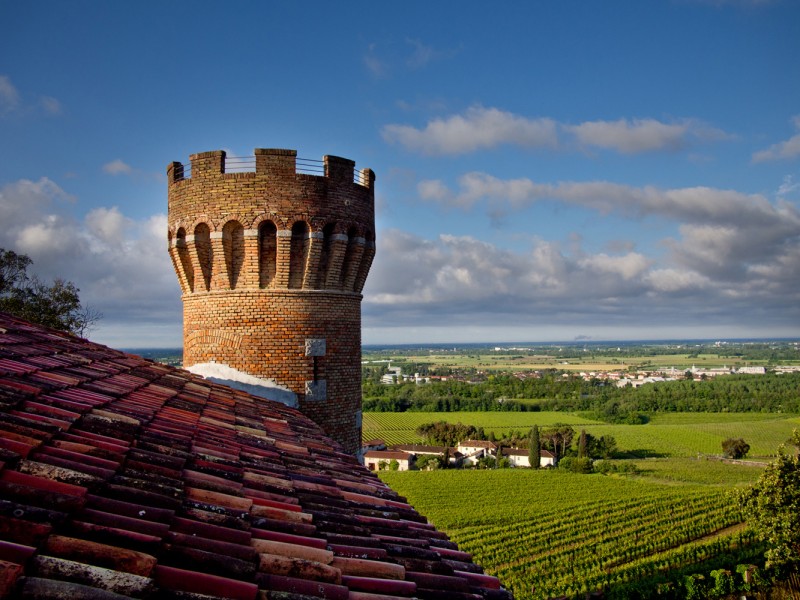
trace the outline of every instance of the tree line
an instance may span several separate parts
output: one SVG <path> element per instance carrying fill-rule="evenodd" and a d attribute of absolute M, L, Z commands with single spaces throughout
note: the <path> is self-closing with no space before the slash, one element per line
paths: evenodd
<path fill-rule="evenodd" d="M 572 426 L 564 424 L 556 424 L 550 427 L 540 428 L 536 425 L 529 431 L 510 430 L 498 437 L 492 430 L 487 434 L 483 427 L 443 421 L 421 424 L 415 431 L 426 444 L 448 447 L 454 447 L 466 440 L 491 441 L 499 447 L 503 446 L 524 449 L 539 450 L 543 449 L 552 452 L 556 462 L 561 458 L 572 455 L 577 458 L 608 459 L 614 457 L 617 451 L 616 440 L 611 435 L 595 436 L 583 430 L 577 432 Z M 539 465 L 539 460 L 532 460 L 530 464 Z"/>
<path fill-rule="evenodd" d="M 36 275 L 27 272 L 33 261 L 26 255 L 0 248 L 0 311 L 8 313 L 32 323 L 82 336 L 86 335 L 103 315 L 91 308 L 80 303 L 79 290 L 72 282 L 57 278 L 51 283 L 43 281 Z"/>
<path fill-rule="evenodd" d="M 506 374 L 488 376 L 486 381 L 474 383 L 455 380 L 435 381 L 426 384 L 404 383 L 393 385 L 384 385 L 370 381 L 363 382 L 363 410 L 377 412 L 532 411 L 583 411 L 605 422 L 634 424 L 647 422 L 647 413 L 662 412 L 779 412 L 800 413 L 800 373 L 753 375 L 729 375 L 701 381 L 683 380 L 650 383 L 637 388 L 622 387 L 597 379 L 587 380 L 557 371 L 548 371 L 537 377 L 522 379 Z"/>

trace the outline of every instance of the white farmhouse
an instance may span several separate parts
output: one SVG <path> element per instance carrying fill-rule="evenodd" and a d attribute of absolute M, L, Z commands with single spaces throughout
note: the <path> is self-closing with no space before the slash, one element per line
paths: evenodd
<path fill-rule="evenodd" d="M 364 465 L 371 471 L 377 471 L 381 469 L 381 463 L 385 463 L 387 469 L 392 460 L 396 460 L 399 466 L 398 471 L 408 471 L 411 463 L 415 459 L 415 455 L 399 451 L 385 451 L 371 450 L 364 453 Z"/>
<path fill-rule="evenodd" d="M 512 467 L 530 467 L 529 453 L 529 449 L 507 448 L 502 448 L 502 456 L 508 459 Z M 550 451 L 543 449 L 540 452 L 540 467 L 554 466 L 554 456 Z"/>
<path fill-rule="evenodd" d="M 477 463 L 480 458 L 496 454 L 497 446 L 493 442 L 484 440 L 466 440 L 459 443 L 456 450 L 463 455 L 463 460 L 462 465 L 466 467 L 473 466 Z"/>

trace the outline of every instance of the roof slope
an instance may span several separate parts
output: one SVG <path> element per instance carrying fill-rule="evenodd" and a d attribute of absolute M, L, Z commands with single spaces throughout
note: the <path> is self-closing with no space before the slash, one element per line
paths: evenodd
<path fill-rule="evenodd" d="M 413 597 L 461 600 L 508 599 L 510 595 L 405 501 L 350 456 L 342 454 L 318 426 L 294 409 L 204 380 L 187 372 L 33 325 L 0 313 L 0 597 L 110 599 L 124 597 L 153 598 L 238 598 L 369 600 L 379 597 Z"/>

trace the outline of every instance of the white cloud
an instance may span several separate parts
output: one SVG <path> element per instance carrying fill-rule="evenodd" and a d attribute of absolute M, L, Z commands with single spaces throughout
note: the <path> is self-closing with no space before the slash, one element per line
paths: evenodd
<path fill-rule="evenodd" d="M 581 145 L 610 149 L 625 154 L 633 154 L 657 151 L 676 151 L 687 147 L 693 139 L 708 141 L 730 138 L 722 131 L 712 128 L 698 121 L 686 119 L 672 123 L 666 123 L 653 119 L 620 119 L 616 121 L 591 121 L 572 126 L 565 124 L 564 129 L 573 134 Z"/>
<path fill-rule="evenodd" d="M 123 174 L 128 175 L 133 173 L 132 167 L 127 164 L 120 159 L 117 159 L 103 165 L 103 171 L 109 174 L 114 175 L 118 175 Z"/>
<path fill-rule="evenodd" d="M 766 149 L 756 152 L 752 156 L 752 162 L 756 163 L 786 159 L 792 159 L 800 157 L 800 133 L 797 134 L 784 141 L 774 144 Z M 793 124 L 796 129 L 800 130 L 800 115 L 796 115 L 792 119 Z"/>
<path fill-rule="evenodd" d="M 530 119 L 493 108 L 485 108 L 478 106 L 469 109 L 462 115 L 454 115 L 445 119 L 436 119 L 429 121 L 423 130 L 407 125 L 390 124 L 383 128 L 382 135 L 387 142 L 400 144 L 408 149 L 431 155 L 462 154 L 485 148 L 493 148 L 503 144 L 511 144 L 529 148 L 543 147 L 552 148 L 557 146 L 556 124 L 553 120 L 544 118 Z"/>
<path fill-rule="evenodd" d="M 160 214 L 141 220 L 130 219 L 117 207 L 102 207 L 92 210 L 81 220 L 73 216 L 72 196 L 50 180 L 43 178 L 36 182 L 21 180 L 0 188 L 0 247 L 28 254 L 34 262 L 31 271 L 46 279 L 61 277 L 74 282 L 80 290 L 81 300 L 105 315 L 91 337 L 123 347 L 139 346 L 140 333 L 156 338 L 158 331 L 147 327 L 157 324 L 162 336 L 160 343 L 164 343 L 164 333 L 174 334 L 176 346 L 181 342 L 179 333 L 181 321 L 180 294 L 168 255 L 166 239 L 167 223 L 166 215 Z"/>
<path fill-rule="evenodd" d="M 16 110 L 19 104 L 19 93 L 8 77 L 0 75 L 0 115 L 6 114 Z"/>
<path fill-rule="evenodd" d="M 757 235 L 745 231 L 745 241 L 739 243 L 735 237 L 743 232 L 729 228 L 697 227 L 682 230 L 682 239 L 674 241 L 673 252 L 661 257 L 634 252 L 586 253 L 575 239 L 564 245 L 556 241 L 535 240 L 527 251 L 513 252 L 467 236 L 442 235 L 431 240 L 398 230 L 385 230 L 378 235 L 378 253 L 365 289 L 365 326 L 368 331 L 397 326 L 414 329 L 419 340 L 429 335 L 425 331 L 450 331 L 452 340 L 468 328 L 481 329 L 485 340 L 501 331 L 531 331 L 558 326 L 564 331 L 571 327 L 628 327 L 634 323 L 641 338 L 650 336 L 651 328 L 712 326 L 790 329 L 800 323 L 800 243 L 796 234 L 766 251 L 767 244 L 746 255 L 748 244 L 758 244 Z"/>
<path fill-rule="evenodd" d="M 121 241 L 124 237 L 125 229 L 132 226 L 132 221 L 124 216 L 116 206 L 111 208 L 102 207 L 94 209 L 87 214 L 85 220 L 88 232 L 96 236 L 105 243 L 112 244 Z"/>
<path fill-rule="evenodd" d="M 43 114 L 47 116 L 56 116 L 61 114 L 62 110 L 61 104 L 57 99 L 50 96 L 42 96 L 37 99 L 24 99 L 9 77 L 4 75 L 0 75 L 0 117 L 5 116 L 24 114 Z"/>
<path fill-rule="evenodd" d="M 781 227 L 787 223 L 794 227 L 800 225 L 800 213 L 789 204 L 772 205 L 764 196 L 699 186 L 684 188 L 663 189 L 652 186 L 637 187 L 605 181 L 542 183 L 527 178 L 501 179 L 482 172 L 469 172 L 458 178 L 458 189 L 452 190 L 440 180 L 424 180 L 417 187 L 422 199 L 450 207 L 467 208 L 484 201 L 490 211 L 516 211 L 542 200 L 554 200 L 595 210 L 603 214 L 613 214 L 634 218 L 660 216 L 679 221 L 703 223 L 727 223 Z"/>
<path fill-rule="evenodd" d="M 795 182 L 793 175 L 786 175 L 783 180 L 777 191 L 777 197 L 783 197 L 789 195 L 795 192 L 800 190 L 800 182 Z"/>
<path fill-rule="evenodd" d="M 661 151 L 677 151 L 697 143 L 733 139 L 731 135 L 695 119 L 682 119 L 667 123 L 652 119 L 620 119 L 616 121 L 588 121 L 577 125 L 563 124 L 546 117 L 530 118 L 497 109 L 475 106 L 460 114 L 430 120 L 423 129 L 401 124 L 385 125 L 382 130 L 383 139 L 390 143 L 396 143 L 408 149 L 430 155 L 449 155 L 462 154 L 507 144 L 530 148 L 554 148 L 562 146 L 569 140 L 562 135 L 571 136 L 579 147 L 605 149 L 627 154 Z"/>

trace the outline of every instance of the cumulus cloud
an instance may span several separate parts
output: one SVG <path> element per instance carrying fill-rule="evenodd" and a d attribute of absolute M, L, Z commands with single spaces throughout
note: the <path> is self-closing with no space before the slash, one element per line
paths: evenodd
<path fill-rule="evenodd" d="M 756 163 L 786 159 L 792 159 L 800 157 L 800 115 L 795 115 L 792 120 L 794 126 L 799 132 L 787 140 L 774 144 L 766 149 L 756 152 L 752 156 L 752 162 Z"/>
<path fill-rule="evenodd" d="M 731 139 L 733 136 L 695 119 L 682 119 L 667 123 L 650 118 L 588 121 L 576 125 L 560 123 L 545 117 L 531 118 L 492 108 L 473 106 L 464 113 L 430 120 L 424 128 L 398 124 L 386 125 L 381 132 L 386 142 L 398 144 L 410 150 L 432 155 L 447 155 L 462 154 L 506 144 L 529 148 L 553 148 L 573 144 L 583 148 L 600 148 L 626 154 L 634 154 L 659 151 L 677 151 L 698 143 Z"/>
<path fill-rule="evenodd" d="M 457 190 L 451 190 L 439 180 L 423 182 L 417 190 L 423 199 L 453 207 L 463 208 L 483 204 L 490 215 L 513 212 L 545 199 L 590 209 L 602 214 L 637 219 L 657 217 L 669 219 L 679 225 L 679 237 L 662 240 L 669 253 L 670 264 L 653 267 L 677 269 L 694 274 L 689 279 L 675 280 L 665 288 L 655 287 L 655 291 L 674 288 L 680 282 L 720 281 L 735 282 L 739 289 L 750 286 L 755 294 L 764 289 L 765 282 L 753 275 L 770 271 L 788 281 L 788 273 L 792 273 L 791 260 L 800 246 L 800 212 L 795 204 L 779 199 L 773 203 L 761 195 L 704 187 L 664 189 L 651 186 L 637 187 L 602 181 L 542 183 L 526 179 L 503 180 L 483 173 L 468 173 L 460 178 Z M 631 270 L 629 279 L 638 279 L 649 265 L 644 257 L 628 251 L 624 262 L 617 262 L 616 266 L 627 265 Z M 578 266 L 593 265 L 595 273 L 602 271 L 604 263 L 612 259 L 602 255 L 583 260 Z M 800 279 L 793 288 L 800 289 Z"/>
<path fill-rule="evenodd" d="M 574 135 L 580 145 L 614 150 L 624 154 L 634 154 L 657 151 L 675 151 L 686 148 L 693 140 L 710 141 L 730 138 L 730 136 L 719 130 L 706 125 L 696 120 L 685 119 L 674 123 L 666 123 L 653 119 L 621 119 L 614 121 L 590 121 L 575 125 L 564 125 L 565 130 Z"/>
<path fill-rule="evenodd" d="M 757 236 L 747 235 L 745 242 L 736 242 L 736 234 L 728 229 L 699 228 L 683 230 L 674 250 L 663 257 L 650 257 L 631 251 L 614 254 L 585 252 L 575 240 L 565 243 L 536 239 L 526 251 L 512 251 L 466 236 L 441 235 L 431 240 L 398 230 L 384 231 L 378 238 L 378 254 L 365 290 L 365 325 L 368 329 L 390 327 L 392 322 L 421 331 L 446 327 L 482 328 L 486 332 L 513 331 L 533 328 L 600 326 L 624 327 L 634 322 L 642 337 L 647 337 L 651 327 L 719 324 L 727 326 L 749 324 L 756 327 L 800 322 L 800 244 L 797 231 L 767 251 L 757 248 L 754 255 L 746 255 L 747 245 L 755 242 Z M 725 260 L 733 262 L 733 268 L 723 269 Z"/>
<path fill-rule="evenodd" d="M 366 306 L 370 324 L 391 319 L 391 314 L 433 326 L 481 323 L 488 328 L 494 323 L 544 326 L 613 323 L 620 327 L 633 322 L 647 335 L 646 323 L 676 325 L 717 323 L 733 327 L 748 323 L 753 331 L 772 325 L 775 331 L 795 330 L 800 322 L 800 212 L 795 204 L 779 197 L 772 201 L 762 195 L 705 187 L 663 189 L 653 186 L 638 187 L 605 181 L 538 182 L 531 179 L 500 179 L 481 172 L 463 174 L 452 188 L 440 180 L 423 181 L 417 186 L 420 198 L 449 208 L 464 209 L 483 208 L 489 215 L 517 212 L 543 200 L 579 207 L 623 219 L 668 219 L 677 225 L 675 236 L 653 241 L 660 250 L 642 253 L 629 240 L 613 239 L 602 252 L 585 252 L 580 237 L 569 237 L 562 242 L 536 240 L 526 252 L 513 252 L 470 238 L 443 235 L 432 241 L 393 230 L 378 237 L 379 253 L 366 289 Z M 791 178 L 782 187 L 787 194 L 794 187 Z"/>
<path fill-rule="evenodd" d="M 386 142 L 399 144 L 409 149 L 431 155 L 460 154 L 468 153 L 479 149 L 492 148 L 505 144 L 511 144 L 529 148 L 545 147 L 552 148 L 557 146 L 557 134 L 555 121 L 546 118 L 530 119 L 494 108 L 486 108 L 478 106 L 469 109 L 463 114 L 432 120 L 422 129 L 407 125 L 391 124 L 383 127 L 382 134 Z"/>
<path fill-rule="evenodd" d="M 126 174 L 130 174 L 133 172 L 133 168 L 120 159 L 117 159 L 103 165 L 103 171 L 109 174 L 114 175 Z"/>
<path fill-rule="evenodd" d="M 417 185 L 421 199 L 450 207 L 467 208 L 484 202 L 491 212 L 519 210 L 542 200 L 552 200 L 595 210 L 603 214 L 617 214 L 632 218 L 660 216 L 679 221 L 710 223 L 728 223 L 782 227 L 785 222 L 796 227 L 800 217 L 796 208 L 787 203 L 773 204 L 763 195 L 699 186 L 695 187 L 664 189 L 653 186 L 639 187 L 605 181 L 569 181 L 554 183 L 537 182 L 528 178 L 502 179 L 480 172 L 469 172 L 458 178 L 457 189 L 452 189 L 440 180 L 424 180 Z"/>
<path fill-rule="evenodd" d="M 34 260 L 32 271 L 46 279 L 60 277 L 73 281 L 80 290 L 81 300 L 105 315 L 91 337 L 117 346 L 128 347 L 142 344 L 135 342 L 150 326 L 153 338 L 164 344 L 164 333 L 172 332 L 177 346 L 180 342 L 181 313 L 178 287 L 166 249 L 166 215 L 161 214 L 138 220 L 127 217 L 119 207 L 98 207 L 83 216 L 75 216 L 73 197 L 51 180 L 43 178 L 38 181 L 20 180 L 0 187 L 0 247 L 27 254 Z"/>

